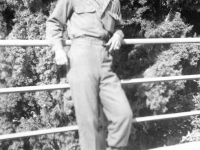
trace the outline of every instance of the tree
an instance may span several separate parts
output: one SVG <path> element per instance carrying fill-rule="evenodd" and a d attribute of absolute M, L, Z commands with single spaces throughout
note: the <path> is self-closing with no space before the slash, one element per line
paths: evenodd
<path fill-rule="evenodd" d="M 200 2 L 197 0 L 138 0 L 121 0 L 123 17 L 125 21 L 123 28 L 125 34 L 125 38 L 153 38 L 194 37 L 200 34 L 198 27 L 199 9 Z M 43 129 L 48 128 L 66 126 L 76 124 L 72 98 L 69 90 L 57 90 L 53 91 L 48 91 L 29 93 L 23 93 L 0 95 L 0 128 L 1 134 L 5 134 Z M 141 45 L 123 46 L 119 52 L 113 52 L 114 60 L 113 69 L 121 79 L 126 79 L 144 77 L 156 77 L 178 75 L 199 74 L 199 58 L 200 56 L 197 44 L 182 44 L 174 45 L 166 44 L 164 45 Z M 36 86 L 52 84 L 61 84 L 67 82 L 66 75 L 68 69 L 64 66 L 56 66 L 53 61 L 54 56 L 49 47 L 2 47 L 0 50 L 0 87 L 7 87 Z M 129 86 L 124 87 L 132 108 L 135 117 L 153 115 L 167 113 L 174 113 L 199 109 L 199 80 L 194 81 L 183 81 L 154 83 Z M 57 0 L 2 0 L 0 3 L 0 39 L 12 39 L 41 40 L 45 39 L 45 24 L 46 20 L 55 7 Z M 199 121 L 198 117 L 191 117 L 182 119 L 154 122 L 134 124 L 133 126 L 128 149 L 136 149 L 140 150 L 155 147 L 199 140 Z M 21 150 L 26 149 L 42 150 L 51 147 L 55 149 L 78 149 L 78 136 L 77 132 L 63 133 L 5 141 L 1 141 L 0 146 L 2 150 L 6 150 L 17 149 Z"/>
<path fill-rule="evenodd" d="M 60 91 L 53 91 L 45 92 L 27 93 L 3 95 L 0 99 L 2 105 L 1 114 L 1 125 L 2 134 L 37 130 L 42 129 L 56 127 L 66 126 L 75 124 L 75 119 L 73 107 L 73 101 L 72 101 L 68 90 L 64 90 Z M 0 66 L 1 70 L 0 77 L 2 87 L 9 87 L 32 86 L 47 84 L 65 83 L 66 70 L 64 66 L 60 67 L 56 66 L 53 61 L 53 54 L 49 48 L 50 47 L 39 48 L 41 47 L 6 47 L 1 54 L 1 62 Z M 7 21 L 12 28 L 5 39 L 21 39 L 34 40 L 45 39 L 45 24 L 48 13 L 52 10 L 55 5 L 55 3 L 44 2 L 35 0 L 36 1 L 3 1 L 6 7 L 3 11 L 4 17 L 3 19 Z M 51 146 L 56 149 L 60 149 L 67 146 L 68 148 L 77 147 L 77 132 L 70 132 L 68 133 L 64 133 L 28 138 L 17 140 L 1 142 L 2 149 L 43 149 L 44 147 Z M 13 14 L 9 16 L 5 14 L 5 10 Z M 42 6 L 48 5 L 47 9 Z M 9 18 L 10 16 L 14 16 L 13 18 Z"/>

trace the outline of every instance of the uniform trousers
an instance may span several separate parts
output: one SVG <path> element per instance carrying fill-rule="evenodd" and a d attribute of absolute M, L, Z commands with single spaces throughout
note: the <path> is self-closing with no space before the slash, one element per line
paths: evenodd
<path fill-rule="evenodd" d="M 82 38 L 78 39 L 74 39 L 70 49 L 68 55 L 70 62 L 70 70 L 68 74 L 68 78 L 72 93 L 72 98 L 74 101 L 76 116 L 79 129 L 79 133 L 80 143 L 81 150 L 103 150 L 115 148 L 121 148 L 127 146 L 127 144 L 131 128 L 132 120 L 132 111 L 130 107 L 129 103 L 121 86 L 120 80 L 118 78 L 111 68 L 112 64 L 112 57 L 109 53 L 104 45 L 105 44 L 103 41 L 96 39 L 85 39 Z M 103 114 L 105 114 L 107 124 L 99 117 L 101 113 L 99 106 L 102 106 Z M 107 129 L 105 132 L 105 126 Z"/>

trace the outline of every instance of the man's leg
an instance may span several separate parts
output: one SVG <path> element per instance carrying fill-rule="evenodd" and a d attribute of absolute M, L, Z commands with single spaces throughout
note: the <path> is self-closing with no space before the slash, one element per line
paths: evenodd
<path fill-rule="evenodd" d="M 100 96 L 101 102 L 103 106 L 103 109 L 109 123 L 108 128 L 108 133 L 107 142 L 109 147 L 108 150 L 117 150 L 117 149 L 121 150 L 122 148 L 127 146 L 128 141 L 130 133 L 132 122 L 132 117 L 133 117 L 131 108 L 123 90 L 122 90 L 120 81 L 116 75 L 116 74 L 112 72 L 111 68 L 112 62 L 112 56 L 107 52 L 109 51 L 104 50 L 104 60 L 102 64 L 101 70 L 100 91 Z"/>
<path fill-rule="evenodd" d="M 100 53 L 99 49 L 100 45 L 91 45 L 90 43 L 86 44 L 73 44 L 69 52 L 70 63 L 71 67 L 68 76 L 69 81 L 72 92 L 72 97 L 74 101 L 75 108 L 77 121 L 79 128 L 79 133 L 81 150 L 106 150 L 106 145 L 105 136 L 106 134 L 102 128 L 99 119 L 99 109 L 98 105 L 99 103 L 99 82 L 100 76 L 101 60 Z"/>

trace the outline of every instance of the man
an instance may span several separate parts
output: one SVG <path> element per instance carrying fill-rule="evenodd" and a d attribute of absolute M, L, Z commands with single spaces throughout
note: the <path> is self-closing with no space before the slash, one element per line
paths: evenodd
<path fill-rule="evenodd" d="M 113 73 L 111 69 L 112 61 L 112 57 L 109 52 L 120 48 L 124 36 L 122 31 L 114 28 L 121 23 L 121 17 L 120 4 L 119 0 L 59 0 L 56 7 L 47 22 L 47 39 L 51 42 L 52 49 L 55 53 L 55 60 L 58 65 L 70 64 L 70 70 L 68 74 L 68 78 L 71 89 L 75 107 L 78 126 L 79 126 L 79 133 L 81 150 L 121 150 L 128 145 L 127 144 L 130 132 L 132 119 L 132 112 L 129 104 L 123 90 L 122 90 L 120 82 L 115 73 Z M 106 142 L 106 145 L 104 144 L 99 116 L 99 104 L 103 106 L 103 111 L 108 121 L 108 130 Z M 63 31 L 67 23 L 67 33 L 72 41 L 71 49 L 68 51 L 69 63 L 67 58 L 66 53 L 63 49 L 62 38 L 63 40 Z"/>

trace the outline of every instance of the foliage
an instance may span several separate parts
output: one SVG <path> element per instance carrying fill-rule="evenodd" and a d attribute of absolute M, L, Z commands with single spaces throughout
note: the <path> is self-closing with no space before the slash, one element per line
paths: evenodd
<path fill-rule="evenodd" d="M 56 91 L 29 93 L 2 95 L 0 98 L 1 106 L 1 134 L 29 131 L 66 126 L 75 124 L 73 104 L 68 90 L 61 91 L 60 90 Z M 0 70 L 0 77 L 1 87 L 40 86 L 38 85 L 50 84 L 65 83 L 66 70 L 65 66 L 59 67 L 54 64 L 53 54 L 48 47 L 41 48 L 41 47 L 7 47 L 2 49 Z M 4 1 L 5 8 L 2 12 L 2 17 L 1 22 L 5 24 L 4 26 L 8 26 L 4 20 L 10 20 L 6 22 L 13 26 L 9 33 L 1 32 L 2 37 L 10 40 L 14 39 L 41 40 L 45 39 L 45 24 L 49 10 L 51 12 L 56 3 L 49 4 L 51 3 L 47 1 L 39 1 L 35 0 L 29 1 L 12 1 Z M 10 141 L 5 141 L 1 142 L 1 149 L 32 149 L 37 150 L 42 149 L 48 146 L 52 147 L 55 149 L 60 149 L 76 147 L 77 143 L 77 132 L 70 132 L 68 133 L 62 133 L 51 135 L 47 135 L 16 140 Z M 7 16 L 9 17 L 13 16 L 13 18 L 5 18 L 7 17 L 4 11 L 8 11 L 14 14 Z M 42 6 L 48 5 L 47 9 Z M 5 30 L 0 31 L 6 31 L 6 27 Z"/>
<path fill-rule="evenodd" d="M 192 37 L 199 36 L 200 32 L 199 27 L 199 0 L 192 0 L 121 0 L 123 17 L 126 23 L 123 28 L 125 34 L 125 38 L 173 38 Z M 70 90 L 56 90 L 43 92 L 8 94 L 0 95 L 0 133 L 5 134 L 43 129 L 66 126 L 76 124 L 74 110 Z M 186 75 L 193 74 L 199 74 L 200 59 L 199 44 L 182 44 L 174 45 L 166 44 L 164 45 L 142 45 L 126 46 L 122 47 L 120 51 L 113 53 L 114 58 L 113 69 L 121 79 L 139 78 Z M 36 86 L 54 84 L 62 84 L 67 82 L 66 75 L 68 69 L 64 66 L 56 66 L 54 63 L 54 55 L 48 47 L 0 47 L 0 87 L 5 88 L 9 87 Z M 193 81 L 180 81 L 153 83 L 135 85 L 131 85 L 124 87 L 135 117 L 161 114 L 182 112 L 200 109 L 199 94 L 200 83 L 197 79 Z M 45 37 L 45 24 L 46 20 L 55 7 L 57 0 L 0 0 L 0 39 L 10 39 L 43 40 Z M 199 118 L 196 116 L 194 117 L 172 120 L 134 124 L 133 126 L 128 149 L 137 149 L 139 150 L 168 145 L 193 141 L 199 141 L 200 137 Z M 0 141 L 0 150 L 22 149 L 40 150 L 51 147 L 57 150 L 64 149 L 78 149 L 78 134 L 74 132 L 63 133 L 5 141 Z"/>

